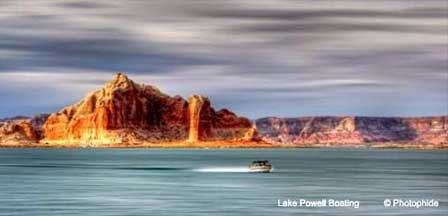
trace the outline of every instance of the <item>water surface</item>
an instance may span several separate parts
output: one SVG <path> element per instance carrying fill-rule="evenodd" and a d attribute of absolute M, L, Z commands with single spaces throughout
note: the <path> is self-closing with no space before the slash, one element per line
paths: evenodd
<path fill-rule="evenodd" d="M 438 151 L 323 149 L 215 150 L 191 150 L 127 149 L 0 149 L 0 215 L 47 215 L 80 215 L 91 216 L 114 215 L 284 215 L 448 215 L 448 151 Z M 277 206 L 277 199 L 347 199 L 360 201 L 360 208 L 282 208 Z M 385 198 L 420 199 L 437 199 L 441 205 L 437 208 L 385 208 L 383 202 Z M 266 174 L 247 173 L 247 166 L 252 160 L 266 159 L 272 162 L 275 167 L 274 173 Z"/>

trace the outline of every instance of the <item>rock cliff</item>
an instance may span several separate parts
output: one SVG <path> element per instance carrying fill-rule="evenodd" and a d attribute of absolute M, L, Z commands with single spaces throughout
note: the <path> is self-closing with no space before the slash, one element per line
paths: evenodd
<path fill-rule="evenodd" d="M 207 98 L 195 95 L 191 97 L 189 103 L 179 96 L 171 97 L 163 93 L 155 87 L 142 84 L 135 83 L 123 74 L 119 73 L 102 88 L 89 94 L 81 101 L 75 105 L 69 106 L 56 113 L 51 114 L 44 125 L 42 143 L 72 143 L 93 146 L 105 144 L 155 142 L 185 141 L 188 137 L 190 142 L 195 142 L 211 140 L 236 140 L 244 138 L 246 132 L 251 130 L 251 124 L 248 119 L 239 117 L 226 110 L 215 112 Z"/>
<path fill-rule="evenodd" d="M 199 136 L 203 137 L 207 135 L 210 131 L 204 131 L 210 129 L 210 120 L 209 115 L 205 114 L 210 104 L 209 100 L 206 98 L 198 95 L 194 95 L 189 98 L 189 133 L 188 142 L 195 142 L 199 141 Z"/>
<path fill-rule="evenodd" d="M 416 145 L 424 145 L 438 147 L 444 147 L 448 146 L 448 116 L 412 118 L 394 118 L 372 117 L 332 117 L 327 117 L 278 118 L 273 117 L 258 119 L 256 122 L 257 131 L 261 134 L 263 140 L 273 143 L 294 145 L 299 146 L 330 146 L 359 145 L 381 143 Z"/>
<path fill-rule="evenodd" d="M 32 118 L 22 116 L 1 120 L 0 121 L 0 144 L 10 145 L 14 145 L 18 143 L 25 144 L 37 143 L 40 139 L 42 134 L 42 127 L 48 116 L 48 115 L 44 114 L 36 116 Z"/>
<path fill-rule="evenodd" d="M 239 141 L 256 139 L 256 135 L 252 126 L 252 123 L 246 118 L 236 116 L 234 113 L 226 109 L 215 111 L 210 105 L 209 99 L 205 97 L 197 95 L 194 95 L 189 98 L 189 122 L 190 120 L 189 129 L 189 135 L 188 142 L 207 141 L 232 140 Z"/>

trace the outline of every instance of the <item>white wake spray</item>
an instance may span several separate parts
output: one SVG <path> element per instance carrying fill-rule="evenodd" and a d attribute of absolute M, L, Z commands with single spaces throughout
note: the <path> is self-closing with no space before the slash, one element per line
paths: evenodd
<path fill-rule="evenodd" d="M 194 171 L 199 172 L 208 172 L 225 173 L 245 173 L 250 172 L 249 168 L 247 167 L 206 167 L 202 168 L 194 169 Z"/>

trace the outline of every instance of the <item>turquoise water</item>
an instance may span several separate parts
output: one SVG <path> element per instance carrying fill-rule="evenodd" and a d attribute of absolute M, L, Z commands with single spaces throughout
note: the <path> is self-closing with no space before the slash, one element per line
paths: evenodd
<path fill-rule="evenodd" d="M 166 150 L 144 149 L 0 149 L 0 215 L 85 215 L 89 216 L 116 215 L 276 215 L 448 215 L 448 151 L 440 151 L 317 149 L 241 150 Z M 331 208 L 278 207 L 278 199 L 289 199 L 295 199 L 320 200 L 318 199 L 355 200 L 360 202 L 359 207 Z M 386 208 L 383 204 L 384 199 L 434 199 L 439 201 L 439 208 Z M 275 167 L 274 173 L 262 174 L 248 173 L 246 167 L 252 160 L 266 159 L 271 161 Z"/>

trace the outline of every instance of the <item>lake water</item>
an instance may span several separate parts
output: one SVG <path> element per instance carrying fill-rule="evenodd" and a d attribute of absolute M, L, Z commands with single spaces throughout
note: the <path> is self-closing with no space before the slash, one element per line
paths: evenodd
<path fill-rule="evenodd" d="M 0 215 L 27 215 L 31 216 L 74 215 L 92 216 L 113 215 L 258 215 L 428 215 L 448 215 L 448 151 L 373 150 L 333 149 L 203 150 L 117 149 L 0 149 Z M 278 200 L 319 200 L 326 199 L 359 201 L 359 208 L 348 207 L 340 208 L 327 207 L 317 208 L 293 207 L 278 207 Z M 385 199 L 423 200 L 432 199 L 439 201 L 439 208 L 386 208 L 383 203 Z M 272 162 L 275 168 L 274 172 L 266 174 L 248 173 L 246 167 L 252 160 L 266 159 Z"/>

